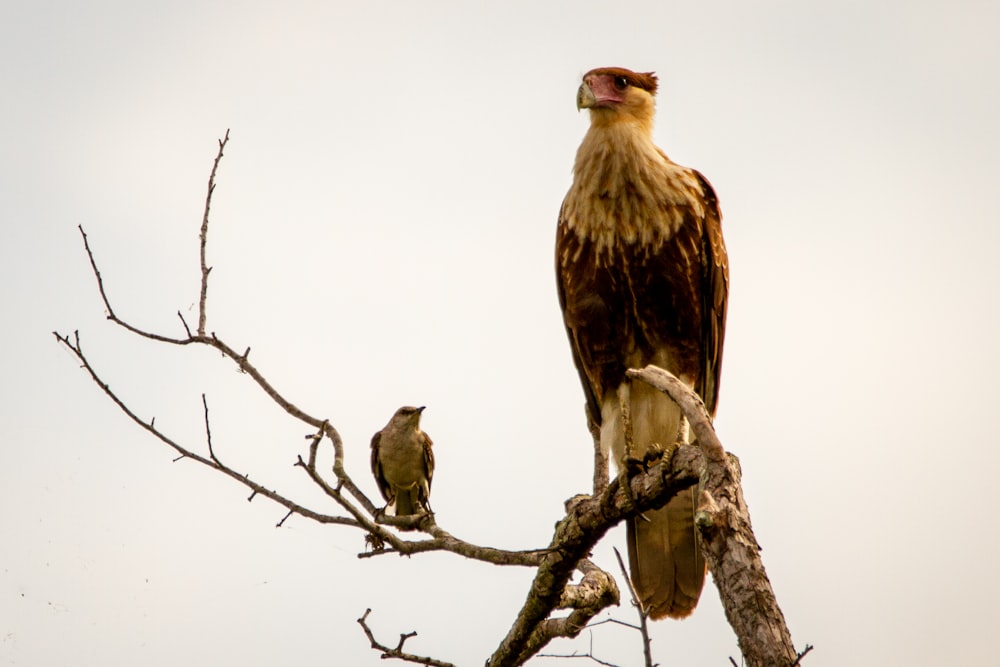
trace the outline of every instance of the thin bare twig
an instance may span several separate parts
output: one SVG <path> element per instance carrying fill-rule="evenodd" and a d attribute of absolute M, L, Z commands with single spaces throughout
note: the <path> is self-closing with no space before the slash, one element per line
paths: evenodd
<path fill-rule="evenodd" d="M 219 164 L 223 156 L 224 149 L 229 139 L 229 129 L 227 129 L 224 138 L 219 141 L 219 148 L 210 174 L 201 227 L 199 236 L 200 246 L 201 287 L 200 291 L 199 306 L 198 336 L 205 336 L 207 315 L 206 310 L 207 303 L 208 277 L 212 267 L 207 267 L 206 256 L 207 235 L 211 202 L 215 187 L 215 178 Z"/>
<path fill-rule="evenodd" d="M 801 663 L 802 658 L 806 655 L 813 650 L 814 646 L 807 644 L 803 650 L 797 654 L 795 662 L 793 663 L 791 667 L 798 667 Z"/>
<path fill-rule="evenodd" d="M 188 338 L 192 338 L 192 333 L 187 323 L 179 309 L 177 314 L 182 323 L 183 326 L 187 334 Z"/>
<path fill-rule="evenodd" d="M 587 659 L 600 665 L 607 667 L 619 667 L 614 663 L 608 662 L 597 657 L 593 651 L 593 639 L 592 632 L 587 653 L 582 653 L 574 652 L 570 654 L 537 653 L 537 657 L 559 658 L 566 659 Z"/>
<path fill-rule="evenodd" d="M 202 393 L 202 398 L 207 445 L 210 459 L 216 463 L 221 465 L 221 463 L 215 454 L 213 449 L 209 417 L 209 412 L 206 395 Z"/>
<path fill-rule="evenodd" d="M 107 318 L 133 333 L 140 336 L 161 342 L 182 345 L 194 342 L 194 339 L 176 339 L 144 331 L 133 326 L 119 319 L 113 309 L 107 296 L 101 274 L 89 245 L 88 238 L 82 226 L 78 225 L 92 269 L 98 284 L 99 292 L 105 306 Z"/>
<path fill-rule="evenodd" d="M 639 624 L 638 629 L 642 639 L 644 658 L 644 663 L 646 667 L 654 667 L 651 650 L 651 639 L 648 632 L 648 613 L 640 601 L 631 578 L 621 556 L 617 548 L 613 548 L 622 575 L 627 584 L 629 590 L 633 605 L 636 609 L 639 617 Z"/>
<path fill-rule="evenodd" d="M 589 624 L 587 628 L 594 628 L 606 624 L 613 624 L 620 625 L 627 628 L 638 631 L 640 626 L 612 617 L 610 617 Z"/>
<path fill-rule="evenodd" d="M 454 667 L 454 664 L 432 658 L 403 652 L 403 646 L 405 641 L 417 635 L 416 631 L 400 635 L 400 640 L 395 648 L 391 648 L 377 641 L 372 631 L 367 624 L 367 619 L 371 611 L 369 607 L 357 621 L 361 626 L 373 649 L 380 651 L 382 659 L 393 658 L 418 664 L 426 665 L 430 667 Z"/>

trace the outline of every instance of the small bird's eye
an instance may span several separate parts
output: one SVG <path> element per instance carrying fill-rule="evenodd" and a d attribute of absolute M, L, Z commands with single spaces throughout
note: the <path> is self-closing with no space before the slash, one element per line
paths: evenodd
<path fill-rule="evenodd" d="M 621 91 L 626 89 L 628 86 L 628 79 L 624 76 L 616 76 L 614 82 L 615 88 Z"/>

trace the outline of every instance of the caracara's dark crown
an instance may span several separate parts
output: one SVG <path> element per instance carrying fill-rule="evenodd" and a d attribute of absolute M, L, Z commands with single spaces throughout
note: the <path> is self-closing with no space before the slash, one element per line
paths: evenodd
<path fill-rule="evenodd" d="M 642 89 L 655 96 L 658 86 L 658 79 L 654 72 L 637 73 L 627 69 L 618 67 L 604 67 L 591 70 L 584 77 L 594 74 L 599 75 L 608 75 L 614 77 L 620 76 L 625 78 L 630 85 Z"/>

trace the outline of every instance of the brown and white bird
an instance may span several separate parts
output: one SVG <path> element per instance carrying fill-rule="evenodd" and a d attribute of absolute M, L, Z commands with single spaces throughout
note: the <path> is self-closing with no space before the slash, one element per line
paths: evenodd
<path fill-rule="evenodd" d="M 714 418 L 717 403 L 728 290 L 728 268 L 718 203 L 711 185 L 699 172 L 672 162 L 651 140 L 658 77 L 621 68 L 599 68 L 585 74 L 577 95 L 577 108 L 590 110 L 590 127 L 576 155 L 573 183 L 561 207 L 557 235 L 556 255 L 559 297 L 574 359 L 586 396 L 589 418 L 600 428 L 601 447 L 620 466 L 624 457 L 641 459 L 654 445 L 666 447 L 688 439 L 686 424 L 678 407 L 668 397 L 640 382 L 622 388 L 626 369 L 653 364 L 668 370 L 695 389 Z M 677 495 L 664 507 L 630 521 L 627 530 L 631 574 L 641 600 L 652 618 L 688 616 L 695 608 L 704 582 L 705 562 L 699 550 L 694 527 L 695 488 Z M 626 452 L 621 400 L 629 400 L 633 450 Z"/>
<path fill-rule="evenodd" d="M 434 459 L 431 439 L 420 428 L 420 419 L 425 407 L 404 406 L 398 409 L 383 429 L 375 433 L 371 442 L 371 468 L 381 494 L 387 502 L 386 514 L 398 516 L 413 515 L 430 510 L 429 498 L 434 467 Z"/>

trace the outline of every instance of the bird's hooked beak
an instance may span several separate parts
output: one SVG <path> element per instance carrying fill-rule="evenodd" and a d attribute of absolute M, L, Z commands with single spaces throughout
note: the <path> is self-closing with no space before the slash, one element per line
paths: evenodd
<path fill-rule="evenodd" d="M 593 108 L 597 103 L 597 98 L 588 83 L 584 82 L 579 88 L 577 94 L 577 106 L 578 110 Z"/>

